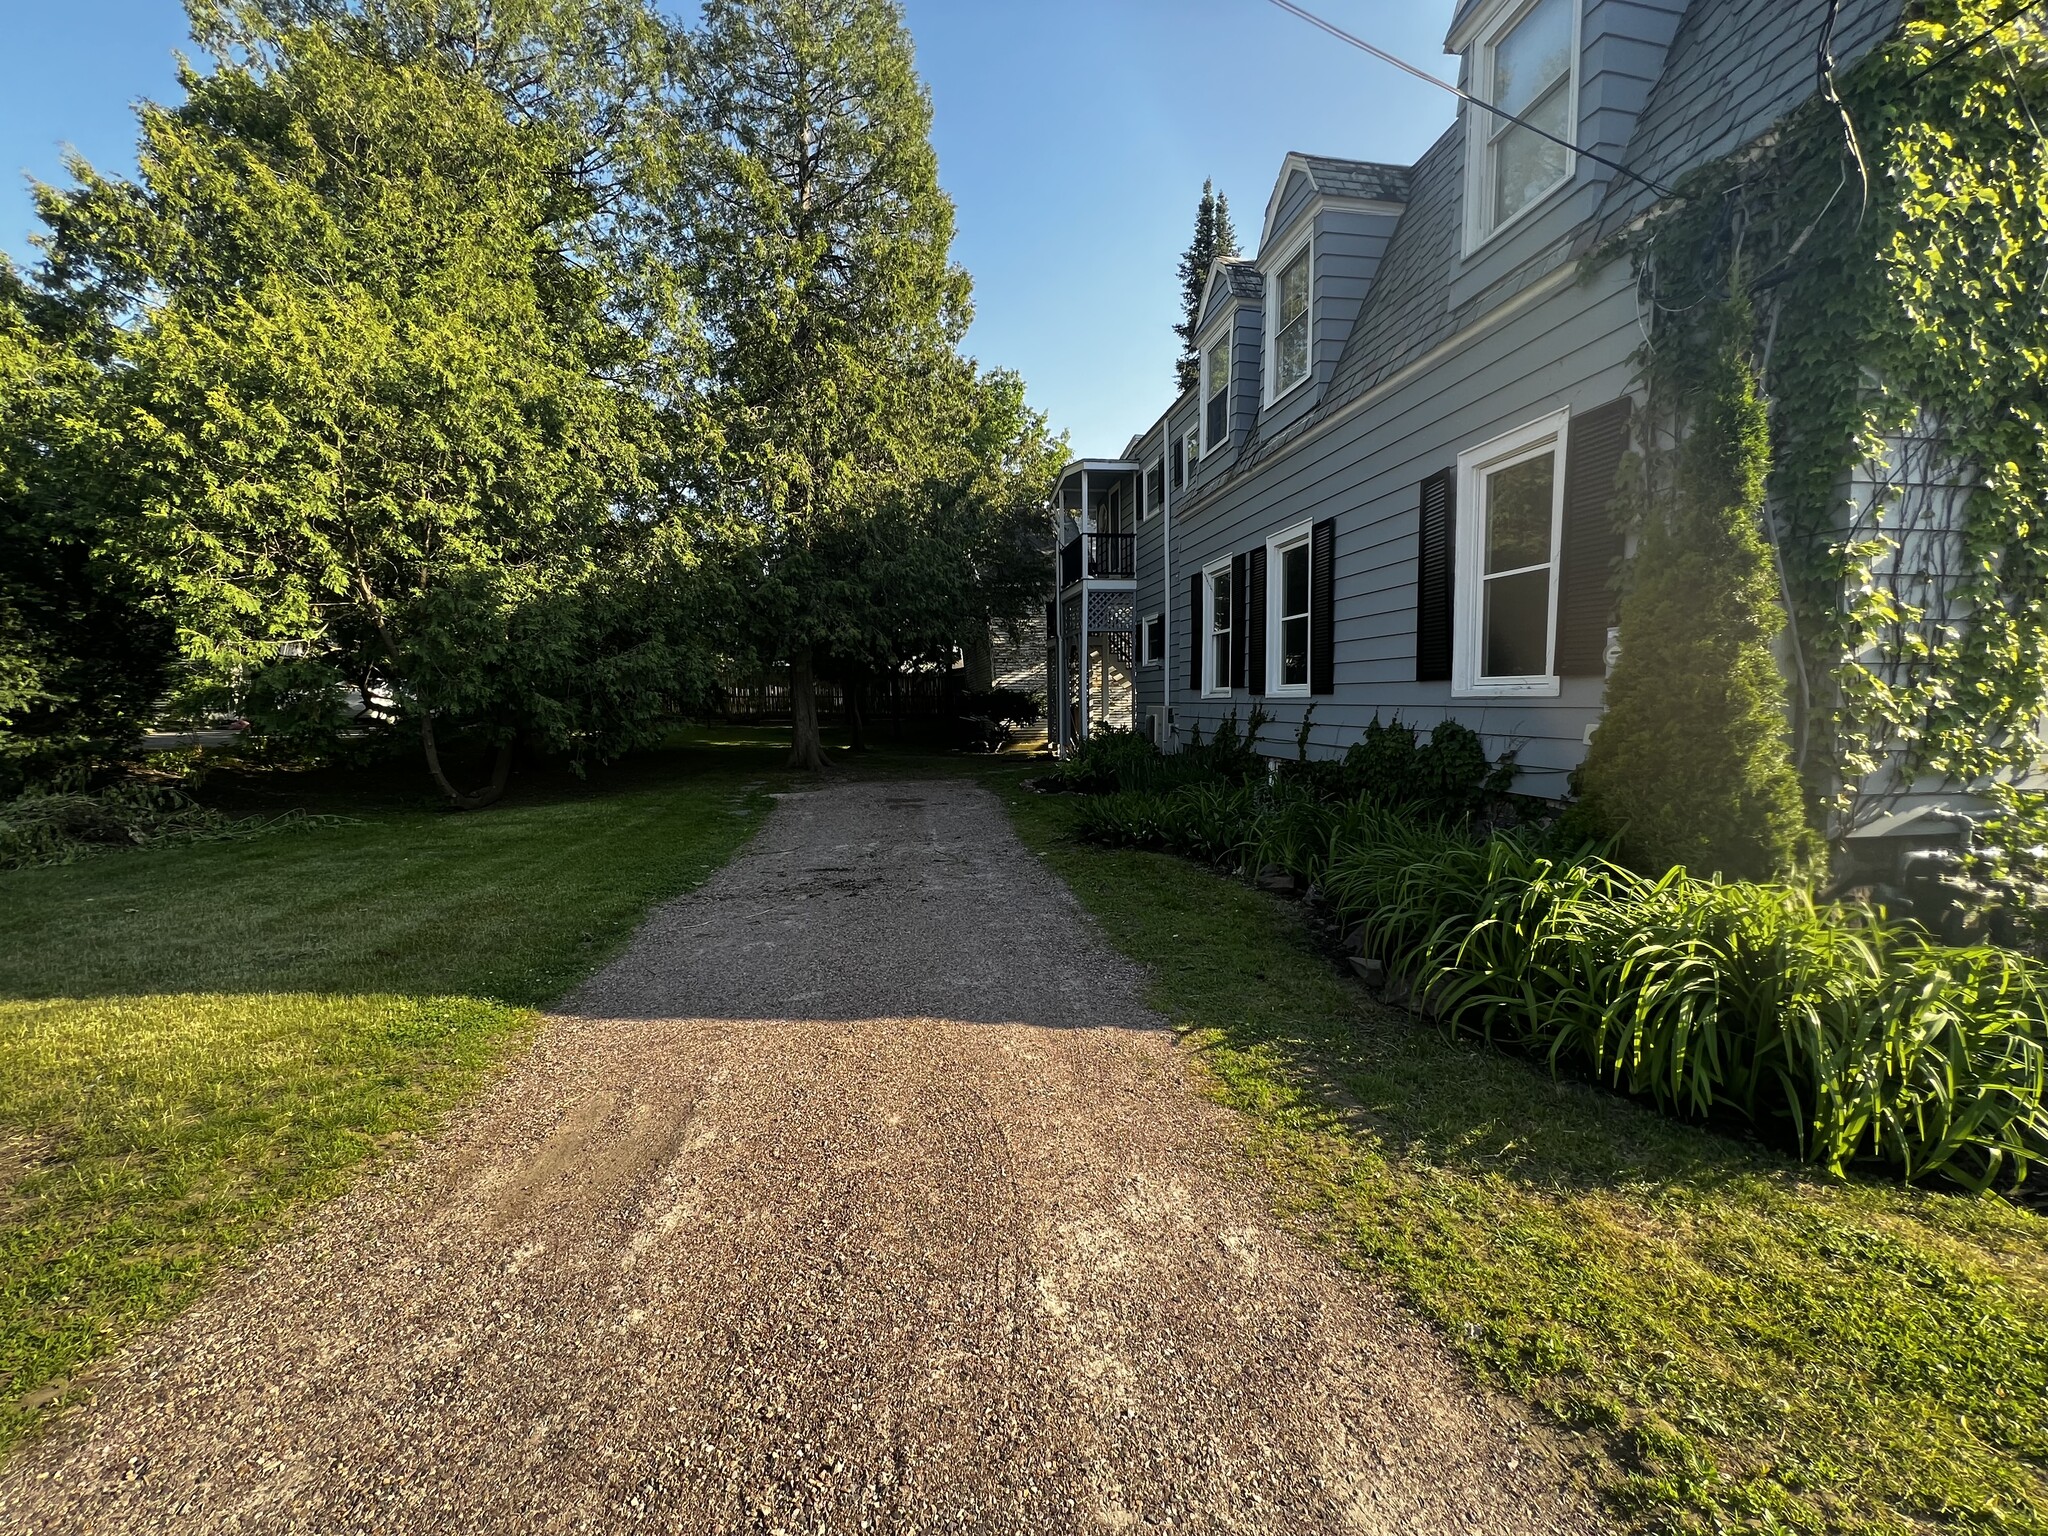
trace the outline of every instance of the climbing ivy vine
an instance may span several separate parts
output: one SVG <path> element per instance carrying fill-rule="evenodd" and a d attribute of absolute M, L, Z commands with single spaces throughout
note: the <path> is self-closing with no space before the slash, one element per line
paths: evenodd
<path fill-rule="evenodd" d="M 1769 409 L 1769 494 L 1763 511 L 1788 623 L 1779 642 L 1792 682 L 1790 750 L 1815 821 L 1836 838 L 1883 815 L 1912 784 L 1935 780 L 1990 792 L 2005 834 L 1982 861 L 2032 905 L 2048 895 L 2033 869 L 2048 864 L 2048 808 L 2012 785 L 2042 751 L 2034 728 L 2048 706 L 2048 139 L 2048 19 L 2017 0 L 1926 0 L 1910 5 L 1900 33 L 1791 115 L 1761 144 L 1692 172 L 1666 210 L 1624 236 L 1649 322 L 1645 463 L 1682 435 L 1717 429 L 1709 398 L 1723 376 L 1716 339 L 1736 322 Z"/>

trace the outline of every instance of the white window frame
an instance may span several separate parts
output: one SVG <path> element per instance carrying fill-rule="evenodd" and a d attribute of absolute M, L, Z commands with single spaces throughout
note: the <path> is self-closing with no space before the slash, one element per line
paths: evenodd
<path fill-rule="evenodd" d="M 1235 386 L 1235 312 L 1233 308 L 1225 324 L 1210 334 L 1200 347 L 1201 376 L 1198 398 L 1198 416 L 1197 427 L 1201 441 L 1201 457 L 1205 459 L 1228 444 L 1230 436 L 1231 397 Z M 1209 441 L 1209 405 L 1211 400 L 1209 363 L 1211 354 L 1219 346 L 1229 349 L 1230 362 L 1226 369 L 1224 395 L 1224 429 L 1221 442 Z"/>
<path fill-rule="evenodd" d="M 1557 183 L 1497 225 L 1491 222 L 1494 158 L 1493 147 L 1499 130 L 1511 125 L 1485 108 L 1467 103 L 1465 107 L 1465 256 L 1470 256 L 1547 205 L 1576 181 L 1578 152 L 1567 148 L 1564 170 Z M 1498 42 L 1535 7 L 1539 0 L 1502 0 L 1476 24 L 1468 55 L 1473 94 L 1484 100 L 1493 100 L 1493 51 Z M 1576 139 L 1579 130 L 1583 40 L 1583 4 L 1567 0 L 1573 17 L 1567 85 L 1566 137 Z"/>
<path fill-rule="evenodd" d="M 1464 697 L 1557 697 L 1561 687 L 1556 672 L 1557 610 L 1569 411 L 1560 409 L 1459 454 L 1458 466 L 1453 656 L 1453 695 Z M 1485 528 L 1484 479 L 1489 474 L 1542 456 L 1546 451 L 1554 457 L 1545 673 L 1513 678 L 1480 677 L 1479 669 L 1483 659 Z"/>
<path fill-rule="evenodd" d="M 1184 434 L 1183 445 L 1184 477 L 1183 490 L 1190 488 L 1201 459 L 1201 420 L 1198 415 L 1197 423 Z"/>
<path fill-rule="evenodd" d="M 1220 576 L 1227 582 L 1231 579 L 1234 562 L 1227 556 L 1219 561 L 1213 562 L 1203 568 L 1203 597 L 1199 643 L 1204 647 L 1201 697 L 1228 699 L 1232 694 L 1228 663 L 1230 646 L 1226 646 L 1225 665 L 1218 667 L 1214 643 L 1215 580 Z M 1233 611 L 1231 628 L 1225 632 L 1234 639 L 1243 617 Z M 1232 591 L 1233 604 L 1237 595 Z"/>
<path fill-rule="evenodd" d="M 1270 407 L 1308 383 L 1315 373 L 1315 299 L 1316 275 L 1314 226 L 1312 217 L 1307 227 L 1271 266 L 1271 275 L 1266 279 L 1265 337 L 1262 398 L 1265 406 Z M 1277 381 L 1280 282 L 1283 274 L 1306 251 L 1308 261 L 1308 306 L 1305 317 L 1308 331 L 1307 365 L 1301 377 L 1283 388 Z"/>
<path fill-rule="evenodd" d="M 1282 628 L 1281 595 L 1283 590 L 1282 553 L 1298 546 L 1309 549 L 1313 526 L 1311 519 L 1272 536 L 1267 540 L 1266 645 L 1267 670 L 1266 691 L 1270 697 L 1308 697 L 1312 690 L 1313 662 L 1311 658 L 1309 675 L 1299 684 L 1285 684 L 1282 680 Z M 1312 648 L 1314 628 L 1314 589 L 1313 552 L 1310 548 L 1309 601 L 1307 612 Z"/>
<path fill-rule="evenodd" d="M 1160 665 L 1164 662 L 1163 649 L 1155 650 L 1152 645 L 1152 625 L 1161 621 L 1163 616 L 1157 612 L 1142 616 L 1139 629 L 1141 656 L 1140 666 L 1148 667 Z"/>

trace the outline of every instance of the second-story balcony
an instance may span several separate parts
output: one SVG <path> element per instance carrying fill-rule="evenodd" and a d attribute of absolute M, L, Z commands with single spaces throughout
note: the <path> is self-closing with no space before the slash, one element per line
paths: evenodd
<path fill-rule="evenodd" d="M 1135 577 L 1135 536 L 1131 534 L 1105 533 L 1088 533 L 1069 540 L 1060 550 L 1060 584 L 1063 589 L 1084 579 L 1127 581 Z"/>

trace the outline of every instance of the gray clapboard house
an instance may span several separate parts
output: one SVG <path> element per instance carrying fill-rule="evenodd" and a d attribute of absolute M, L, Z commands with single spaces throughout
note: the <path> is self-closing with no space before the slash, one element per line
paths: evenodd
<path fill-rule="evenodd" d="M 1424 726 L 1452 716 L 1520 759 L 1524 792 L 1562 795 L 1601 714 L 1618 554 L 1608 506 L 1628 433 L 1645 315 L 1626 259 L 1587 270 L 1587 252 L 1655 209 L 1657 194 L 1606 166 L 1469 105 L 1413 167 L 1289 154 L 1277 174 L 1253 259 L 1217 264 L 1200 309 L 1201 380 L 1114 459 L 1076 461 L 1059 485 L 1057 601 L 1048 607 L 1051 725 L 1063 746 L 1104 722 L 1145 730 L 1167 749 L 1261 704 L 1273 720 L 1262 746 L 1289 755 L 1304 711 L 1312 706 L 1311 751 L 1340 754 L 1376 713 Z M 1694 166 L 1752 143 L 1813 92 L 1825 0 L 1460 0 L 1447 39 L 1465 89 L 1666 188 Z M 1845 68 L 1898 25 L 1902 0 L 1839 0 L 1833 56 Z"/>

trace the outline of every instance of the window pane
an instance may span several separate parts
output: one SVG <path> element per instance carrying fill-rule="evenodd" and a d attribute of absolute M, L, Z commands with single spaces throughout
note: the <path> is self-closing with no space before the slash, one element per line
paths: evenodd
<path fill-rule="evenodd" d="M 1228 434 L 1228 398 L 1226 393 L 1218 393 L 1211 398 L 1207 407 L 1207 425 L 1208 447 L 1212 450 L 1222 445 Z"/>
<path fill-rule="evenodd" d="M 1229 383 L 1229 344 L 1225 342 L 1212 347 L 1207 357 L 1207 393 L 1212 398 L 1225 392 Z"/>
<path fill-rule="evenodd" d="M 1302 686 L 1308 683 L 1308 652 L 1309 620 L 1305 613 L 1298 616 L 1284 619 L 1281 625 L 1282 684 L 1288 686 Z"/>
<path fill-rule="evenodd" d="M 1212 576 L 1212 627 L 1218 631 L 1226 631 L 1230 625 L 1230 578 L 1227 573 Z"/>
<path fill-rule="evenodd" d="M 1495 225 L 1502 223 L 1557 184 L 1566 174 L 1567 149 L 1518 125 L 1508 125 L 1494 146 L 1495 205 L 1493 215 Z M 1561 82 L 1524 117 L 1560 137 L 1567 137 L 1568 90 Z"/>
<path fill-rule="evenodd" d="M 1551 558 L 1555 454 L 1550 453 L 1489 474 L 1486 478 L 1487 541 L 1485 570 L 1490 573 L 1547 563 Z"/>
<path fill-rule="evenodd" d="M 1484 636 L 1483 641 L 1484 677 L 1523 677 L 1544 675 L 1548 672 L 1549 594 L 1549 570 L 1544 569 L 1490 579 L 1485 582 Z"/>
<path fill-rule="evenodd" d="M 1306 376 L 1308 372 L 1308 317 L 1304 313 L 1281 331 L 1276 338 L 1275 393 L 1283 393 Z"/>
<path fill-rule="evenodd" d="M 1307 614 L 1309 606 L 1309 549 L 1304 543 L 1290 548 L 1281 553 L 1282 585 L 1281 612 L 1283 616 Z"/>
<path fill-rule="evenodd" d="M 1306 312 L 1309 306 L 1309 279 L 1310 251 L 1306 247 L 1283 272 L 1279 281 L 1278 306 L 1280 323 L 1284 326 Z"/>
<path fill-rule="evenodd" d="M 1540 0 L 1536 6 L 1494 45 L 1491 101 L 1509 112 L 1526 116 L 1525 108 L 1569 72 L 1572 25 L 1571 0 Z"/>

